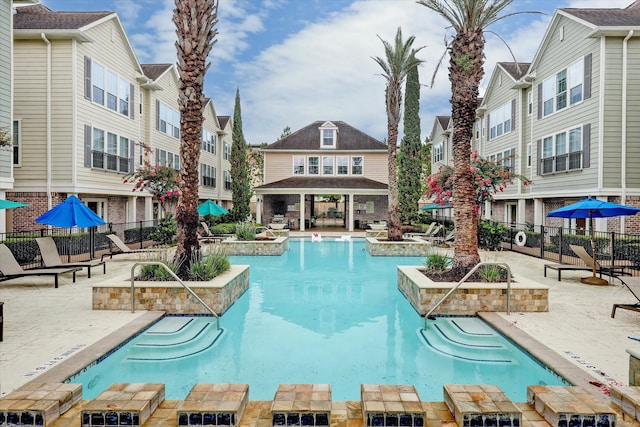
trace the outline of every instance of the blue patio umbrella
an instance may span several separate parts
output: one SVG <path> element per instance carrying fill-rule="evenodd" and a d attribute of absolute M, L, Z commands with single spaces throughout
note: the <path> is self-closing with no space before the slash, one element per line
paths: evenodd
<path fill-rule="evenodd" d="M 198 206 L 198 211 L 199 215 L 204 216 L 208 215 L 217 216 L 229 213 L 227 210 L 211 200 L 207 200 Z"/>
<path fill-rule="evenodd" d="M 39 223 L 63 228 L 74 227 L 91 227 L 105 224 L 104 220 L 96 214 L 74 195 L 68 197 L 65 201 L 59 204 L 35 219 L 35 222 Z"/>
<path fill-rule="evenodd" d="M 28 206 L 28 204 L 19 202 L 9 201 L 11 200 L 0 199 L 0 209 L 6 209 L 22 207 Z"/>
<path fill-rule="evenodd" d="M 583 283 L 594 284 L 607 284 L 607 282 L 596 277 L 596 256 L 594 228 L 594 218 L 599 218 L 634 215 L 640 211 L 640 209 L 633 207 L 600 200 L 589 197 L 574 203 L 552 211 L 547 214 L 548 217 L 575 218 L 588 218 L 590 221 L 592 254 L 594 262 L 593 265 L 593 276 L 589 278 L 580 279 Z"/>

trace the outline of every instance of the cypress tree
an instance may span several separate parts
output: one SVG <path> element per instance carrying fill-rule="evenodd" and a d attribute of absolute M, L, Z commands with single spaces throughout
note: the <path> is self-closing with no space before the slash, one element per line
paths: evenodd
<path fill-rule="evenodd" d="M 250 215 L 250 202 L 251 194 L 249 174 L 248 147 L 243 135 L 241 113 L 239 87 L 236 92 L 232 136 L 232 144 L 230 156 L 232 200 L 233 205 L 230 213 L 233 220 L 238 221 L 244 221 Z"/>
<path fill-rule="evenodd" d="M 400 217 L 401 221 L 406 224 L 410 223 L 415 219 L 418 212 L 418 202 L 423 192 L 421 183 L 422 169 L 422 151 L 420 133 L 419 100 L 420 96 L 420 88 L 418 67 L 413 67 L 408 71 L 405 87 L 404 118 L 403 122 L 404 134 L 401 142 L 398 159 L 399 164 L 398 189 Z"/>

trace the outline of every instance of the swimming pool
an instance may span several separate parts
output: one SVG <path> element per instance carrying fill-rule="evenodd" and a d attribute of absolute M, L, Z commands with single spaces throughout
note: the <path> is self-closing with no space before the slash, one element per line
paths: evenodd
<path fill-rule="evenodd" d="M 477 318 L 442 318 L 423 331 L 423 320 L 397 289 L 397 265 L 417 265 L 425 263 L 422 257 L 372 257 L 365 251 L 363 240 L 314 242 L 291 239 L 288 251 L 280 256 L 230 256 L 232 264 L 247 264 L 251 265 L 249 290 L 221 317 L 222 335 L 207 326 L 208 318 L 166 318 L 104 360 L 72 378 L 71 382 L 83 384 L 83 397 L 90 400 L 111 384 L 118 382 L 165 383 L 167 399 L 183 399 L 195 383 L 248 383 L 251 400 L 271 400 L 279 383 L 331 383 L 334 401 L 360 400 L 360 384 L 414 384 L 424 401 L 442 401 L 442 384 L 497 384 L 515 401 L 526 401 L 526 386 L 530 384 L 567 385 L 562 379 L 539 364 Z"/>

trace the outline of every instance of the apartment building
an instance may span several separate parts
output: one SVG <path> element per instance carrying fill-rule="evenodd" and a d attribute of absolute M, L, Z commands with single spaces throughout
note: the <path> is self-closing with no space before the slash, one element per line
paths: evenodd
<path fill-rule="evenodd" d="M 13 188 L 5 194 L 10 199 L 29 203 L 30 209 L 7 225 L 10 230 L 34 229 L 34 218 L 72 194 L 76 195 L 107 222 L 128 222 L 153 219 L 162 214 L 157 202 L 146 192 L 132 192 L 132 185 L 122 179 L 144 163 L 144 155 L 141 142 L 151 147 L 152 162 L 179 169 L 180 119 L 178 103 L 179 81 L 173 64 L 140 64 L 116 12 L 55 12 L 40 4 L 16 7 L 13 16 L 13 108 L 12 127 L 14 136 L 13 169 Z M 231 200 L 231 191 L 224 188 L 224 177 L 230 168 L 224 159 L 226 143 L 230 146 L 231 131 L 228 118 L 217 116 L 210 99 L 205 114 L 200 171 L 202 196 L 219 202 Z"/>
<path fill-rule="evenodd" d="M 485 205 L 485 215 L 500 222 L 588 228 L 584 220 L 547 218 L 546 214 L 550 211 L 588 196 L 640 207 L 640 173 L 636 166 L 640 158 L 640 85 L 635 71 L 640 63 L 640 34 L 636 31 L 640 22 L 640 1 L 635 1 L 623 9 L 564 8 L 556 10 L 536 52 L 530 63 L 501 62 L 496 66 L 479 107 L 472 145 L 482 157 L 495 159 L 531 181 L 533 185 L 525 186 L 517 182 L 495 197 L 496 202 Z M 596 231 L 640 232 L 640 219 L 631 216 L 596 220 Z M 451 145 L 445 134 L 452 131 L 451 124 L 446 130 L 433 124 L 432 141 Z"/>

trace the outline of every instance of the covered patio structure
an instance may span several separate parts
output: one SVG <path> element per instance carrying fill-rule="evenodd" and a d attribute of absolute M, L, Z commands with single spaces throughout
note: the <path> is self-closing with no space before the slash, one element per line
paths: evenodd
<path fill-rule="evenodd" d="M 316 196 L 323 195 L 341 195 L 344 203 L 344 211 L 342 215 L 344 227 L 347 231 L 366 228 L 367 224 L 387 219 L 388 196 L 388 184 L 362 177 L 316 177 L 302 176 L 288 178 L 259 186 L 254 188 L 257 200 L 256 207 L 256 222 L 264 224 L 272 223 L 276 219 L 287 223 L 288 228 L 303 231 L 314 227 L 317 219 Z"/>

